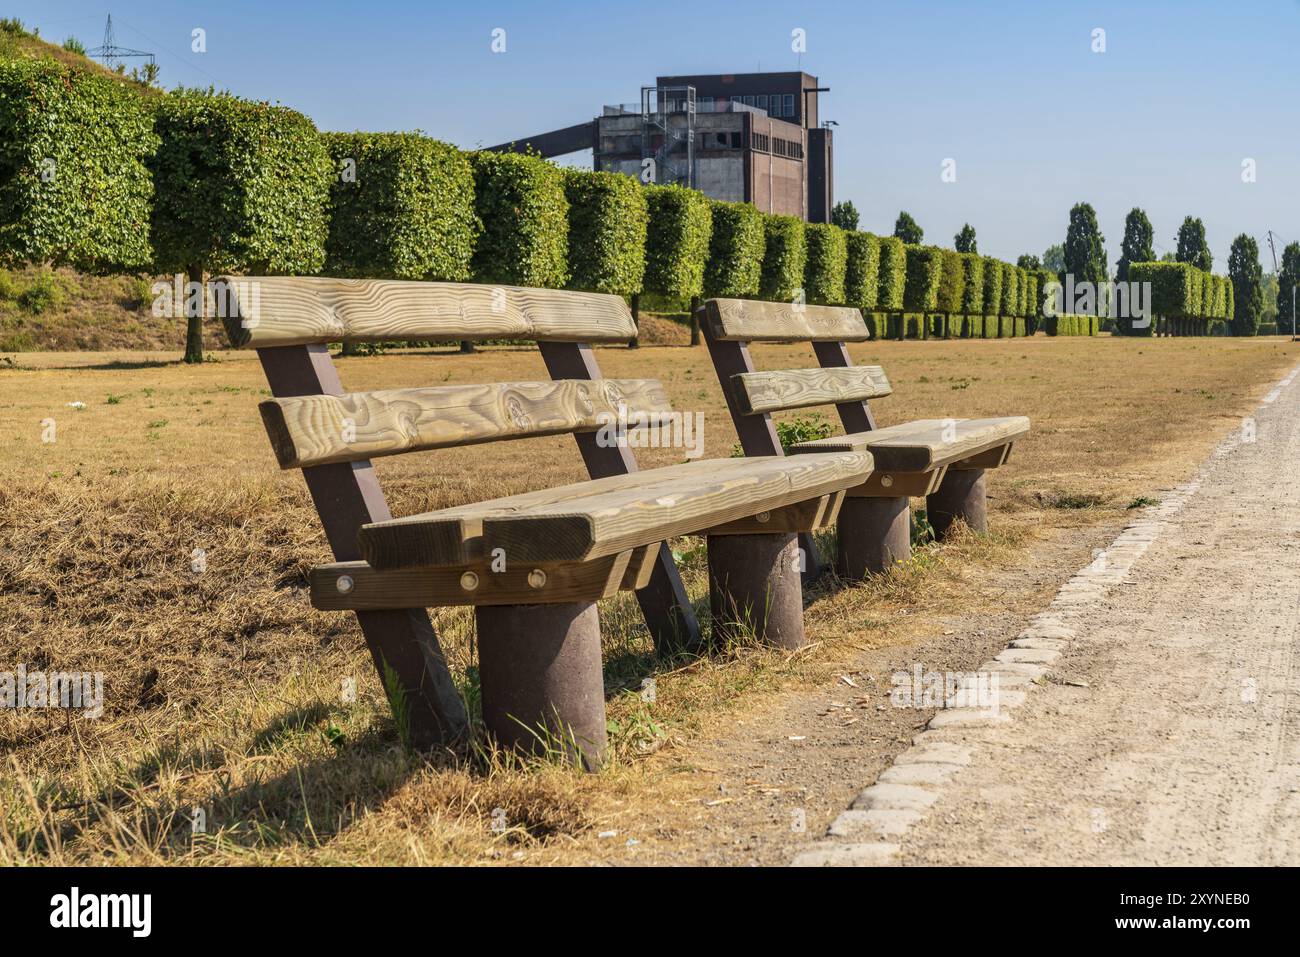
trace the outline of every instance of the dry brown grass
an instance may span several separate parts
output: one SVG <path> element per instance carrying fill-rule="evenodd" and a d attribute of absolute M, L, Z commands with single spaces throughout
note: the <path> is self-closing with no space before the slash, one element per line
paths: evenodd
<path fill-rule="evenodd" d="M 1300 354 L 1284 340 L 1028 340 L 866 344 L 852 349 L 855 361 L 885 364 L 898 395 L 875 405 L 882 425 L 922 416 L 1030 414 L 1035 432 L 991 482 L 994 534 L 933 545 L 886 578 L 850 587 L 826 582 L 807 596 L 811 648 L 794 656 L 741 646 L 695 662 L 656 662 L 634 603 L 625 595 L 601 605 L 616 759 L 611 770 L 591 777 L 548 766 L 519 769 L 500 757 L 409 759 L 398 746 L 385 701 L 351 616 L 314 612 L 305 598 L 306 569 L 329 557 L 299 476 L 277 473 L 254 407 L 266 390 L 254 357 L 228 354 L 195 369 L 177 365 L 174 354 L 25 354 L 0 369 L 0 427 L 6 440 L 0 503 L 0 667 L 105 672 L 106 714 L 94 722 L 54 711 L 0 715 L 0 862 L 421 863 L 572 860 L 597 829 L 675 791 L 669 773 L 695 739 L 776 692 L 823 679 L 844 649 L 882 647 L 934 631 L 939 615 L 996 608 L 1005 598 L 987 583 L 1049 532 L 1116 520 L 1133 501 L 1179 481 Z M 377 466 L 397 514 L 579 479 L 584 473 L 570 438 L 561 437 L 380 460 Z M 546 377 L 533 350 L 491 349 L 467 358 L 442 351 L 340 361 L 343 379 L 350 388 Z M 679 408 L 705 411 L 707 453 L 725 457 L 736 440 L 704 349 L 599 350 L 606 375 L 661 377 Z M 472 689 L 472 617 L 464 610 L 440 609 L 433 615 L 459 680 Z M 679 544 L 689 591 L 703 598 L 702 548 L 690 538 Z M 809 365 L 807 348 L 763 347 L 754 350 L 763 367 Z M 638 455 L 645 466 L 678 461 L 680 451 L 651 450 Z M 195 838 L 188 823 L 192 807 L 205 808 L 209 833 Z M 636 691 L 649 674 L 657 678 L 658 702 L 648 706 Z M 357 679 L 358 701 L 345 705 L 338 691 L 347 676 Z M 42 420 L 55 419 L 57 442 L 42 443 Z M 195 548 L 206 551 L 206 572 L 190 569 Z M 508 830 L 493 832 L 493 810 L 501 808 Z"/>

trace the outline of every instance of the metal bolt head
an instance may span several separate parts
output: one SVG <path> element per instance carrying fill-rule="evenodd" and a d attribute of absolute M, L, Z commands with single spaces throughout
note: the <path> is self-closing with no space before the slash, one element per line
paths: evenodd
<path fill-rule="evenodd" d="M 353 578 L 348 575 L 340 575 L 336 580 L 336 589 L 341 594 L 348 594 L 353 590 L 355 583 Z"/>
<path fill-rule="evenodd" d="M 766 523 L 770 521 L 771 515 L 768 511 L 757 513 L 756 520 L 760 523 Z"/>
<path fill-rule="evenodd" d="M 535 589 L 539 589 L 545 586 L 547 581 L 547 574 L 541 569 L 532 569 L 528 576 L 528 582 L 529 586 Z"/>
<path fill-rule="evenodd" d="M 889 488 L 893 486 L 894 480 L 891 475 L 883 475 L 881 479 L 881 485 L 885 488 Z"/>
<path fill-rule="evenodd" d="M 478 587 L 479 583 L 479 577 L 474 571 L 465 571 L 460 578 L 460 584 L 463 590 L 472 591 Z"/>

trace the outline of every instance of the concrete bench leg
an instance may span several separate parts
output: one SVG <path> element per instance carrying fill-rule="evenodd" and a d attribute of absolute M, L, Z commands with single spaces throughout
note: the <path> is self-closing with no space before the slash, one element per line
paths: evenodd
<path fill-rule="evenodd" d="M 801 579 L 802 563 L 799 556 L 798 535 L 794 533 L 715 535 L 708 536 L 708 556 L 710 599 L 715 640 L 751 635 L 770 645 L 791 649 L 805 645 Z"/>
<path fill-rule="evenodd" d="M 955 520 L 961 518 L 973 531 L 982 533 L 987 531 L 987 511 L 985 469 L 949 469 L 937 490 L 927 497 L 927 516 L 937 538 L 944 538 Z"/>
<path fill-rule="evenodd" d="M 558 748 L 568 759 L 592 771 L 604 763 L 607 747 L 605 702 L 597 605 L 593 601 L 550 604 L 505 606 L 479 606 L 475 608 L 483 718 L 486 729 L 502 748 L 540 754 Z"/>
<path fill-rule="evenodd" d="M 837 524 L 838 553 L 837 570 L 844 579 L 855 580 L 888 570 L 895 562 L 908 559 L 910 555 L 910 513 L 908 496 L 896 497 L 846 497 L 841 506 Z"/>

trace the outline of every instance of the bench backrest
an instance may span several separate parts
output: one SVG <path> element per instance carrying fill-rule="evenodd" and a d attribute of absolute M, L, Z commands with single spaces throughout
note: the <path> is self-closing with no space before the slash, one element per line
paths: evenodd
<path fill-rule="evenodd" d="M 524 437 L 573 433 L 592 479 L 637 471 L 637 464 L 626 443 L 597 442 L 597 432 L 608 423 L 654 424 L 672 411 L 665 390 L 656 380 L 603 380 L 589 343 L 627 342 L 637 331 L 626 301 L 614 295 L 474 284 L 311 277 L 224 277 L 214 281 L 226 334 L 235 348 L 256 348 L 274 397 L 259 407 L 280 467 L 302 469 L 337 561 L 358 560 L 357 531 L 362 525 L 392 518 L 369 461 L 375 457 Z M 345 393 L 325 344 L 340 341 L 480 341 L 491 339 L 531 340 L 538 343 L 552 381 L 424 387 Z M 671 556 L 664 548 L 642 603 L 650 630 L 658 639 L 691 640 L 699 631 Z"/>
<path fill-rule="evenodd" d="M 867 400 L 888 396 L 892 390 L 882 368 L 877 366 L 853 367 L 845 343 L 869 340 L 870 334 L 861 313 L 856 308 L 731 299 L 712 299 L 704 302 L 702 329 L 739 438 L 746 456 L 784 455 L 772 418 L 771 413 L 834 403 L 846 432 L 860 432 L 876 428 Z M 811 342 L 819 368 L 757 372 L 747 345 L 754 341 L 780 343 Z M 809 564 L 807 574 L 816 575 L 817 551 L 809 537 L 801 541 Z"/>
<path fill-rule="evenodd" d="M 892 389 L 881 366 L 853 367 L 844 344 L 871 338 L 860 311 L 850 307 L 803 305 L 732 299 L 712 299 L 704 304 L 704 328 L 711 355 L 743 446 L 748 455 L 782 454 L 770 420 L 770 413 L 822 405 L 836 404 L 846 431 L 865 431 L 876 427 L 867 401 L 891 395 Z M 753 341 L 787 343 L 810 341 L 820 368 L 770 371 L 755 371 L 747 345 Z"/>

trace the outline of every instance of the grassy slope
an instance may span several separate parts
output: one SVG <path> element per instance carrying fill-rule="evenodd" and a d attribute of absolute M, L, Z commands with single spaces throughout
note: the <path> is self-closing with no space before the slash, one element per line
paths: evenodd
<path fill-rule="evenodd" d="M 181 348 L 184 335 L 177 322 L 152 319 L 137 277 L 95 277 L 64 269 L 52 272 L 30 268 L 0 271 L 0 353 L 46 350 L 144 348 Z M 0 59 L 49 58 L 79 70 L 108 75 L 112 72 L 92 60 L 19 29 L 12 20 L 0 23 Z M 52 295 L 36 297 L 28 292 L 35 284 L 52 291 Z"/>

